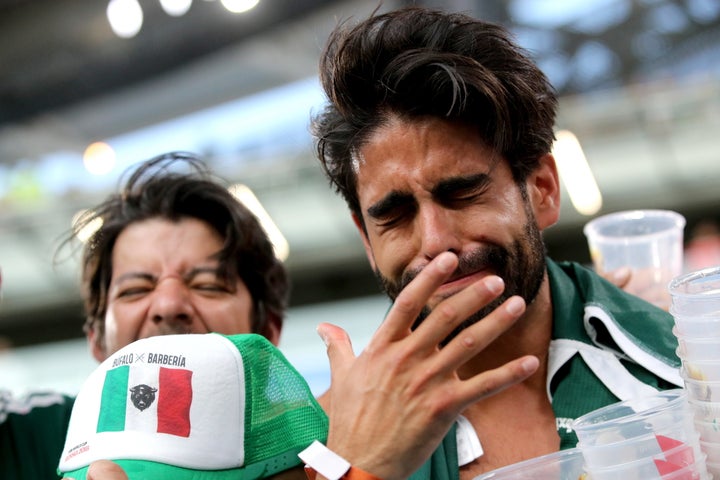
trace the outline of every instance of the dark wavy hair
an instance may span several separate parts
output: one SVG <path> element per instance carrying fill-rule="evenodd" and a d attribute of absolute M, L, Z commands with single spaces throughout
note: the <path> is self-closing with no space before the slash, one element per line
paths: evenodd
<path fill-rule="evenodd" d="M 357 193 L 356 174 L 353 168 L 353 156 L 372 133 L 392 116 L 409 119 L 433 116 L 470 125 L 476 129 L 481 139 L 508 161 L 515 181 L 521 183 L 538 165 L 539 158 L 550 151 L 554 140 L 554 125 L 557 107 L 556 93 L 546 77 L 522 48 L 515 44 L 510 33 L 501 26 L 458 13 L 448 13 L 421 7 L 406 7 L 389 13 L 375 14 L 354 26 L 342 21 L 331 34 L 320 59 L 320 79 L 329 103 L 313 118 L 311 128 L 316 144 L 316 153 L 331 184 L 344 198 L 350 209 L 362 219 Z"/>
<path fill-rule="evenodd" d="M 71 242 L 74 234 L 99 219 L 102 223 L 82 248 L 81 283 L 86 318 L 84 330 L 96 329 L 102 339 L 104 332 L 104 320 L 108 303 L 108 291 L 112 274 L 112 253 L 116 240 L 122 231 L 131 224 L 154 218 L 176 221 L 189 217 L 204 221 L 220 234 L 224 241 L 223 247 L 217 254 L 221 275 L 233 281 L 239 277 L 246 285 L 253 300 L 252 330 L 259 333 L 270 315 L 274 315 L 279 321 L 283 319 L 289 296 L 289 280 L 285 267 L 276 257 L 271 243 L 256 217 L 230 193 L 224 185 L 212 175 L 204 162 L 193 154 L 182 152 L 172 152 L 155 157 L 140 164 L 130 172 L 126 182 L 117 193 L 110 196 L 80 220 L 63 244 Z"/>

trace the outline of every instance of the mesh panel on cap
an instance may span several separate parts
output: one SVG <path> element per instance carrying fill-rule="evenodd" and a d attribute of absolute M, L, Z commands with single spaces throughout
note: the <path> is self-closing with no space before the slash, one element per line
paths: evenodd
<path fill-rule="evenodd" d="M 243 357 L 246 387 L 246 401 L 245 464 L 250 465 L 289 452 L 299 452 L 315 440 L 323 441 L 327 438 L 328 419 L 301 375 L 273 345 L 263 337 L 255 335 L 237 335 L 226 337 L 235 344 Z M 299 464 L 300 460 L 293 454 L 292 459 L 293 464 Z"/>

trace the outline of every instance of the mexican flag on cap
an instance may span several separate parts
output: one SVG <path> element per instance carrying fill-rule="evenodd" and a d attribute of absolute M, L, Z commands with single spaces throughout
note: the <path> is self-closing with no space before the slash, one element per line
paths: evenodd
<path fill-rule="evenodd" d="M 97 426 L 97 432 L 114 432 L 128 430 L 138 430 L 169 434 L 188 438 L 191 430 L 190 411 L 192 400 L 192 374 L 191 370 L 161 367 L 151 368 L 140 368 L 129 365 L 123 365 L 106 372 L 102 393 L 100 413 Z"/>

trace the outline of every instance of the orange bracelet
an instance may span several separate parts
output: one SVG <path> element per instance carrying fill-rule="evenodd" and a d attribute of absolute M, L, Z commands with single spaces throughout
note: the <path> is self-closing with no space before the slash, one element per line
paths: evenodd
<path fill-rule="evenodd" d="M 359 468 L 351 466 L 349 470 L 341 477 L 344 480 L 383 480 Z M 311 466 L 305 466 L 305 470 L 306 476 L 309 480 L 316 480 L 317 473 Z"/>

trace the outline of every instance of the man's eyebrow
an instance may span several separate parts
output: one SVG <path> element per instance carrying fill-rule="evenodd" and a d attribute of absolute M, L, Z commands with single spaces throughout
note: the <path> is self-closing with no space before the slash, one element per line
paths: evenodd
<path fill-rule="evenodd" d="M 480 173 L 473 175 L 452 177 L 441 180 L 438 184 L 433 187 L 432 194 L 435 197 L 442 197 L 448 194 L 463 190 L 486 188 L 491 182 L 491 176 L 487 173 Z"/>
<path fill-rule="evenodd" d="M 140 279 L 143 280 L 153 281 L 157 278 L 153 275 L 145 272 L 129 272 L 119 276 L 115 279 L 114 283 L 118 284 L 128 280 Z"/>
<path fill-rule="evenodd" d="M 413 198 L 411 194 L 397 191 L 392 191 L 376 203 L 368 207 L 367 212 L 368 215 L 373 218 L 383 218 L 395 209 L 403 207 L 413 202 Z"/>

